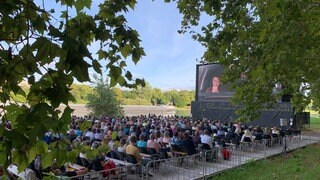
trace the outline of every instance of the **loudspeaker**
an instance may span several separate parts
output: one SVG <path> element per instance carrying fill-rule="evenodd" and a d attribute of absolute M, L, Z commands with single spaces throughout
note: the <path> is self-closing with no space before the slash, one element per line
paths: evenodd
<path fill-rule="evenodd" d="M 297 123 L 301 124 L 302 125 L 306 124 L 310 124 L 310 112 L 300 112 L 296 113 L 296 117 L 295 115 Z"/>
<path fill-rule="evenodd" d="M 280 118 L 280 126 L 288 126 L 288 119 Z"/>
<path fill-rule="evenodd" d="M 290 102 L 292 97 L 292 95 L 286 94 L 282 96 L 281 101 L 284 102 Z"/>
<path fill-rule="evenodd" d="M 310 124 L 310 112 L 302 112 L 303 114 L 303 119 L 302 117 L 303 121 L 303 124 Z"/>

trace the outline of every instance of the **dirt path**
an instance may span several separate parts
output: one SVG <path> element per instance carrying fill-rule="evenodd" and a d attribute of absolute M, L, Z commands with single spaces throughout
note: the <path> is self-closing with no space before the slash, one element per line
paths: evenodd
<path fill-rule="evenodd" d="M 145 115 L 151 114 L 162 115 L 166 116 L 169 115 L 174 115 L 175 113 L 174 108 L 170 106 L 147 106 L 129 105 L 127 106 L 123 106 L 124 108 L 125 115 L 128 116 Z M 86 108 L 84 104 L 71 104 L 70 107 L 75 110 L 73 114 L 79 116 L 83 116 L 89 114 L 89 110 Z"/>

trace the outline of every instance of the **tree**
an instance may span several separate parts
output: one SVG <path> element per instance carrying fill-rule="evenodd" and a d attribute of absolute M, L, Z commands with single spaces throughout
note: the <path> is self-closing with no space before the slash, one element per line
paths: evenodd
<path fill-rule="evenodd" d="M 163 95 L 161 91 L 161 89 L 157 88 L 153 88 L 152 90 L 152 94 L 151 101 L 153 105 L 161 104 L 162 102 L 161 100 L 163 99 Z"/>
<path fill-rule="evenodd" d="M 88 95 L 88 99 L 89 101 L 86 105 L 86 106 L 90 111 L 91 109 L 91 115 L 98 117 L 103 116 L 101 115 L 108 116 L 123 116 L 123 109 L 121 106 L 120 101 L 117 100 L 115 92 L 111 89 L 107 82 L 108 81 L 104 81 L 102 76 L 98 78 L 95 74 L 96 85 L 94 88 L 94 93 Z"/>
<path fill-rule="evenodd" d="M 105 1 L 100 3 L 96 12 L 89 11 L 91 7 L 91 0 L 68 0 L 44 1 L 22 0 L 1 0 L 0 5 L 0 94 L 2 122 L 9 120 L 12 124 L 12 131 L 5 130 L 3 126 L 0 127 L 0 135 L 3 139 L 0 143 L 0 164 L 4 164 L 4 168 L 13 162 L 19 164 L 19 170 L 25 169 L 38 153 L 43 155 L 43 167 L 49 166 L 54 158 L 61 164 L 74 158 L 79 151 L 66 152 L 66 147 L 70 142 L 62 139 L 50 148 L 40 141 L 47 131 L 51 130 L 55 133 L 65 133 L 70 122 L 72 110 L 68 103 L 74 99 L 70 92 L 74 79 L 80 82 L 89 82 L 89 68 L 102 75 L 102 69 L 106 69 L 110 78 L 110 85 L 113 86 L 117 84 L 131 88 L 144 84 L 144 79 L 134 79 L 131 74 L 126 68 L 126 62 L 131 60 L 136 64 L 145 53 L 140 44 L 139 34 L 128 26 L 124 14 L 135 7 L 136 0 L 122 1 Z M 10 101 L 11 93 L 23 96 L 26 101 L 22 104 Z M 26 79 L 31 87 L 27 93 L 18 84 Z M 98 48 L 89 51 L 89 45 L 97 44 Z M 58 107 L 63 103 L 67 107 L 61 112 Z M 107 64 L 103 68 L 101 64 Z M 60 9 L 50 9 L 56 7 Z"/>
<path fill-rule="evenodd" d="M 90 86 L 82 84 L 72 84 L 71 87 L 71 91 L 70 91 L 73 96 L 74 96 L 75 100 L 76 101 L 72 103 L 81 104 L 86 104 L 88 102 L 88 98 L 87 96 L 93 92 L 93 90 Z"/>
<path fill-rule="evenodd" d="M 121 101 L 123 98 L 122 90 L 119 88 L 114 87 L 113 89 L 112 87 L 112 89 L 116 96 L 116 100 L 121 102 Z"/>
<path fill-rule="evenodd" d="M 186 104 L 185 103 L 185 107 L 186 105 L 190 105 L 193 100 L 194 102 L 194 96 L 195 92 L 193 91 L 181 90 L 183 91 L 179 91 L 179 95 L 182 96 L 182 97 L 184 100 Z"/>
<path fill-rule="evenodd" d="M 133 94 L 134 92 L 137 96 L 137 98 L 141 99 L 145 99 L 149 101 L 149 103 L 151 103 L 152 89 L 151 85 L 148 83 L 146 83 L 145 86 L 139 86 L 133 90 Z"/>
<path fill-rule="evenodd" d="M 196 0 L 182 0 L 177 1 L 179 10 L 183 15 L 182 28 L 179 32 L 191 32 L 194 39 L 200 42 L 207 49 L 202 58 L 206 62 L 217 62 L 223 64 L 227 70 L 224 75 L 224 81 L 231 81 L 236 90 L 236 94 L 233 101 L 238 104 L 242 104 L 244 108 L 239 111 L 240 115 L 254 119 L 260 107 L 266 104 L 273 104 L 281 95 L 289 94 L 293 96 L 291 101 L 297 112 L 301 111 L 313 100 L 315 106 L 320 107 L 319 74 L 320 67 L 319 58 L 319 45 L 320 35 L 319 31 L 320 27 L 319 23 L 320 3 L 317 1 L 307 0 L 303 1 L 289 0 L 260 1 L 258 0 L 224 0 L 218 1 Z M 198 26 L 204 13 L 209 22 L 198 31 L 192 26 Z M 279 94 L 272 93 L 275 83 L 282 83 L 283 88 Z M 239 82 L 241 73 L 243 78 L 242 82 Z"/>

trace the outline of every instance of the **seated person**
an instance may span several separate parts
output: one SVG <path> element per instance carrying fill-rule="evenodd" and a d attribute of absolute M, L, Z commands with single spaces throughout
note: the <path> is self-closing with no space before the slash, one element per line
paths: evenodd
<path fill-rule="evenodd" d="M 224 138 L 225 136 L 225 131 L 224 130 L 220 128 L 217 132 L 217 136 L 220 138 Z"/>
<path fill-rule="evenodd" d="M 142 158 L 142 157 L 138 148 L 137 146 L 136 148 L 136 136 L 130 136 L 129 141 L 129 145 L 126 146 L 126 153 L 130 155 L 134 156 L 137 162 L 137 164 L 147 165 L 147 163 L 152 159 Z"/>
<path fill-rule="evenodd" d="M 137 147 L 147 148 L 145 147 L 147 147 L 147 143 L 146 138 L 144 134 L 140 134 L 139 139 L 139 141 L 137 143 Z"/>
<path fill-rule="evenodd" d="M 231 141 L 231 139 L 235 137 L 235 135 L 231 128 L 228 128 L 226 133 L 225 138 L 226 140 Z M 229 143 L 228 141 L 227 143 Z"/>
<path fill-rule="evenodd" d="M 96 133 L 94 135 L 94 141 L 100 141 L 101 142 L 104 137 L 104 135 L 101 129 L 96 129 Z"/>
<path fill-rule="evenodd" d="M 201 140 L 202 145 L 203 144 L 205 144 L 209 145 L 210 149 L 214 148 L 213 147 L 213 140 L 211 136 L 210 137 L 209 132 L 206 128 L 206 130 L 204 130 L 202 135 L 200 136 Z"/>
<path fill-rule="evenodd" d="M 150 134 L 150 138 L 147 142 L 147 148 L 151 149 L 155 149 L 156 153 L 159 153 L 160 151 L 160 147 L 161 147 L 159 143 L 155 140 L 155 136 L 154 134 Z"/>
<path fill-rule="evenodd" d="M 194 144 L 191 136 L 189 136 L 189 134 L 185 132 L 184 134 L 184 138 L 182 142 L 182 147 L 184 152 L 185 152 L 189 155 L 197 154 L 196 153 L 196 149 L 195 144 Z"/>
<path fill-rule="evenodd" d="M 171 142 L 170 132 L 169 131 L 165 131 L 164 134 L 164 136 L 162 140 L 163 143 L 168 144 Z"/>
<path fill-rule="evenodd" d="M 253 138 L 251 133 L 249 129 L 246 129 L 244 132 L 244 133 L 241 139 L 241 142 L 253 142 Z"/>
<path fill-rule="evenodd" d="M 272 132 L 271 133 L 273 138 L 276 138 L 280 136 L 280 132 L 278 128 L 277 127 L 273 127 L 272 130 Z"/>
<path fill-rule="evenodd" d="M 179 146 L 182 145 L 182 136 L 183 138 L 182 133 L 180 133 L 177 131 L 175 132 L 174 132 L 171 142 L 171 144 L 174 144 Z"/>
<path fill-rule="evenodd" d="M 254 138 L 254 140 L 260 140 L 258 141 L 262 140 L 263 135 L 262 137 L 263 132 L 260 127 L 256 127 L 258 128 L 254 128 L 253 131 L 252 135 Z"/>
<path fill-rule="evenodd" d="M 120 141 L 120 143 L 117 149 L 118 152 L 125 152 L 126 146 L 126 139 L 125 138 L 121 138 Z"/>
<path fill-rule="evenodd" d="M 163 145 L 162 146 L 163 139 L 162 134 L 160 130 L 156 130 L 154 134 L 155 136 L 155 141 L 158 142 L 162 147 Z"/>
<path fill-rule="evenodd" d="M 196 146 L 201 143 L 201 141 L 200 134 L 198 130 L 197 129 L 194 133 L 194 134 L 193 138 L 192 136 L 193 142 Z"/>
<path fill-rule="evenodd" d="M 142 157 L 138 148 L 136 145 L 136 140 L 137 142 L 136 136 L 132 135 L 131 137 L 130 135 L 129 141 L 129 145 L 126 146 L 126 152 L 128 155 L 132 155 L 135 158 L 136 162 L 135 164 L 143 164 L 141 165 L 146 166 L 151 159 L 149 158 L 142 158 Z M 134 162 L 130 162 L 129 158 L 128 160 L 127 158 L 128 162 L 132 163 Z M 141 171 L 143 170 L 139 169 L 140 173 L 141 173 Z M 153 175 L 149 174 L 147 175 L 151 176 Z"/>
<path fill-rule="evenodd" d="M 272 132 L 270 128 L 266 127 L 263 132 L 263 139 L 271 139 L 272 138 L 271 133 Z"/>

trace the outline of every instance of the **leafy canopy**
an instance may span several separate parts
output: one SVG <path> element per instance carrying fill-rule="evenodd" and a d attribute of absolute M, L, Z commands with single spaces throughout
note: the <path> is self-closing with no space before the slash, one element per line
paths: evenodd
<path fill-rule="evenodd" d="M 48 146 L 40 141 L 47 131 L 51 130 L 55 133 L 65 133 L 70 122 L 72 110 L 67 103 L 74 99 L 70 92 L 74 79 L 80 82 L 86 82 L 90 81 L 88 70 L 92 69 L 97 73 L 102 74 L 102 70 L 106 69 L 109 73 L 111 87 L 117 84 L 131 88 L 144 84 L 144 79 L 134 79 L 131 73 L 126 70 L 126 62 L 131 60 L 136 64 L 145 53 L 141 46 L 138 32 L 128 26 L 124 14 L 135 7 L 136 0 L 120 1 L 107 0 L 99 4 L 98 10 L 94 12 L 90 11 L 92 0 L 62 0 L 50 1 L 16 0 L 1 0 L 0 5 L 0 94 L 2 121 L 10 120 L 12 124 L 12 131 L 5 130 L 3 126 L 0 127 L 0 135 L 3 139 L 0 143 L 0 163 L 6 166 L 12 162 L 19 164 L 19 170 L 23 169 L 35 158 L 36 154 L 43 154 L 44 167 L 49 165 L 55 157 L 60 164 L 74 158 L 75 154 L 80 153 L 76 150 L 66 153 L 66 147 L 69 142 L 63 139 L 52 147 Z M 25 103 L 21 104 L 10 100 L 13 92 L 15 96 L 19 95 L 25 98 Z M 18 84 L 26 79 L 31 88 L 26 93 Z M 58 108 L 62 103 L 67 107 L 61 112 Z M 89 51 L 89 47 L 94 45 L 98 48 Z M 54 2 L 59 9 L 51 9 Z"/>
<path fill-rule="evenodd" d="M 238 112 L 244 117 L 252 120 L 257 114 L 257 110 L 264 104 L 272 104 L 283 95 L 288 94 L 292 95 L 292 103 L 297 111 L 301 111 L 313 100 L 314 104 L 319 108 L 320 104 L 319 98 L 320 94 L 319 72 L 320 68 L 319 57 L 320 23 L 320 2 L 311 0 L 298 1 L 296 0 L 275 0 L 271 1 L 251 0 L 177 0 L 178 7 L 183 16 L 181 33 L 189 32 L 193 34 L 193 38 L 201 43 L 207 49 L 202 58 L 206 62 L 217 62 L 223 64 L 227 70 L 224 76 L 224 81 L 232 81 L 237 93 L 233 100 L 238 104 L 243 104 L 245 107 Z M 272 93 L 275 83 L 281 83 L 283 88 L 279 94 Z M 193 26 L 199 26 L 203 17 L 210 22 L 203 26 L 198 33 Z M 239 83 L 241 74 L 245 78 Z"/>
<path fill-rule="evenodd" d="M 70 93 L 70 87 L 73 82 L 74 78 L 81 82 L 89 81 L 88 69 L 92 68 L 96 72 L 102 74 L 102 63 L 109 73 L 111 87 L 117 84 L 123 86 L 134 87 L 138 84 L 144 84 L 143 79 L 134 79 L 131 73 L 125 69 L 128 58 L 136 64 L 144 54 L 137 31 L 127 26 L 124 14 L 136 4 L 135 0 L 118 1 L 110 0 L 102 2 L 98 7 L 98 12 L 87 13 L 91 6 L 91 0 L 55 0 L 61 6 L 57 12 L 46 7 L 46 1 L 37 4 L 31 0 L 1 0 L 0 5 L 0 98 L 3 117 L 3 121 L 8 119 L 12 121 L 13 130 L 9 131 L 1 127 L 0 134 L 3 138 L 0 144 L 0 164 L 8 165 L 11 161 L 19 164 L 19 168 L 23 169 L 34 158 L 36 153 L 45 154 L 44 159 L 46 166 L 54 156 L 60 163 L 70 159 L 78 152 L 65 153 L 65 141 L 57 143 L 56 148 L 49 153 L 46 145 L 38 141 L 47 130 L 51 129 L 57 133 L 65 131 L 69 122 L 72 111 L 68 106 L 68 101 L 74 99 Z M 252 117 L 256 115 L 256 108 L 267 102 L 273 103 L 281 94 L 293 94 L 292 102 L 298 111 L 302 109 L 312 100 L 315 106 L 320 107 L 319 65 L 318 60 L 319 25 L 319 1 L 309 0 L 300 1 L 294 0 L 275 0 L 271 1 L 251 0 L 173 0 L 183 15 L 182 27 L 181 32 L 191 32 L 195 40 L 199 41 L 207 49 L 203 57 L 204 61 L 221 63 L 227 67 L 232 67 L 225 73 L 224 81 L 233 81 L 237 92 L 234 101 L 244 105 L 240 112 L 243 116 Z M 25 97 L 27 105 L 9 102 L 11 93 Z M 199 33 L 190 27 L 199 25 L 199 19 L 206 14 L 210 22 L 201 28 Z M 272 88 L 275 83 L 280 83 L 285 87 L 279 95 L 272 94 Z M 25 78 L 30 85 L 30 91 L 26 92 L 17 84 Z M 61 103 L 67 105 L 62 114 L 57 108 Z M 94 43 L 99 44 L 97 50 L 87 50 Z M 236 85 L 241 73 L 245 76 L 244 80 Z"/>

